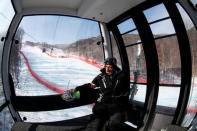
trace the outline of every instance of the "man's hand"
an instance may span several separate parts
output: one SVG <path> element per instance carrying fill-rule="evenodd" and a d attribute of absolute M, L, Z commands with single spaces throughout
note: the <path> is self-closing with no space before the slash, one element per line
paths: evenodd
<path fill-rule="evenodd" d="M 70 89 L 72 93 L 75 93 L 77 91 L 75 90 L 77 89 L 73 88 L 71 89 Z"/>
<path fill-rule="evenodd" d="M 75 89 L 70 89 L 72 90 L 67 90 L 64 92 L 65 93 L 61 95 L 62 99 L 68 102 L 72 101 L 76 98 L 74 98 Z"/>

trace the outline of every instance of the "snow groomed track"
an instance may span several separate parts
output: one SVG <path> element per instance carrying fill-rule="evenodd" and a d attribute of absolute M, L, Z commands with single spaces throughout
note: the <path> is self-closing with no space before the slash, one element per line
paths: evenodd
<path fill-rule="evenodd" d="M 20 54 L 24 57 L 25 61 L 26 64 L 28 69 L 31 74 L 39 83 L 52 90 L 58 93 L 63 94 L 64 93 L 64 89 L 59 89 L 62 87 L 60 86 L 55 84 L 47 81 L 48 80 L 45 80 L 37 75 L 31 68 L 29 64 L 29 61 L 28 60 L 22 51 L 20 51 Z"/>
<path fill-rule="evenodd" d="M 62 58 L 64 57 L 57 58 L 49 56 L 47 53 L 42 53 L 42 52 L 39 47 L 33 47 L 25 45 L 20 52 L 21 56 L 21 61 L 23 61 L 21 65 L 21 69 L 21 73 L 20 76 L 24 76 L 33 77 L 37 82 L 38 83 L 42 85 L 41 88 L 43 88 L 42 86 L 49 88 L 49 89 L 61 94 L 67 89 L 74 88 L 82 84 L 91 82 L 96 75 L 100 73 L 99 69 L 100 70 L 101 66 L 94 62 L 88 62 L 84 60 L 81 59 L 83 58 L 76 58 L 76 56 L 73 56 L 69 58 L 68 57 Z M 22 89 L 25 85 L 24 84 L 29 84 L 26 82 L 22 80 L 24 79 L 20 79 L 22 84 L 21 87 Z M 30 75 L 26 72 L 22 70 L 22 69 L 26 67 L 27 67 L 28 71 L 29 71 Z"/>
<path fill-rule="evenodd" d="M 39 83 L 45 87 L 49 88 L 57 93 L 63 93 L 65 89 L 74 88 L 82 84 L 91 82 L 95 76 L 99 74 L 102 67 L 103 66 L 99 64 L 94 61 L 87 58 L 76 56 L 77 55 L 66 56 L 62 50 L 54 50 L 52 54 L 48 52 L 43 53 L 41 49 L 37 46 L 33 47 L 32 46 L 24 45 L 20 53 L 24 57 L 26 65 L 28 69 L 31 74 L 37 81 Z M 165 106 L 167 105 L 171 107 L 175 107 L 177 103 L 179 95 L 179 88 L 170 88 L 170 93 L 169 91 L 169 87 L 165 87 L 163 86 L 160 90 L 159 96 L 158 103 Z M 135 99 L 140 101 L 144 101 L 146 92 L 145 85 L 141 85 L 139 86 L 138 87 L 138 91 L 135 97 Z M 139 80 L 142 81 L 144 80 Z"/>

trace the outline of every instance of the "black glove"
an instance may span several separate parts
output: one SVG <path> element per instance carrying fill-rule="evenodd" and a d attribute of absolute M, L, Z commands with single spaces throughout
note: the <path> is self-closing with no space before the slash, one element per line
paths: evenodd
<path fill-rule="evenodd" d="M 96 89 L 91 88 L 91 84 L 90 83 L 84 84 L 75 88 L 77 92 L 78 90 L 80 93 L 80 100 L 84 101 L 85 102 L 90 103 L 95 102 L 98 97 L 98 90 Z"/>

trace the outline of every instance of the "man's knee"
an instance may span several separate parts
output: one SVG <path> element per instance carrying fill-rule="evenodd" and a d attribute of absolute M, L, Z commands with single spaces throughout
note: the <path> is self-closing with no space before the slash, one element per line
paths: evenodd
<path fill-rule="evenodd" d="M 119 113 L 121 112 L 117 113 L 114 113 L 116 114 L 112 115 L 108 122 L 108 127 L 111 128 L 109 129 L 113 131 L 120 130 L 124 122 L 124 117 L 123 113 Z"/>
<path fill-rule="evenodd" d="M 122 125 L 123 124 L 119 121 L 115 120 L 110 120 L 108 124 L 108 125 L 110 129 L 110 130 L 115 131 L 116 130 L 120 130 Z"/>
<path fill-rule="evenodd" d="M 85 131 L 101 131 L 101 130 L 103 126 L 105 121 L 101 119 L 97 118 L 95 118 L 91 119 L 91 120 L 88 124 Z"/>

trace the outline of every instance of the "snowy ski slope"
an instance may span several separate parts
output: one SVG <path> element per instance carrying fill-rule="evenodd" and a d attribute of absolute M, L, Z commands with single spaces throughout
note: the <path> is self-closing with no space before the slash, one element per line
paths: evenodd
<path fill-rule="evenodd" d="M 43 53 L 41 49 L 37 46 L 33 46 L 23 45 L 21 52 L 21 65 L 20 72 L 19 83 L 16 89 L 16 95 L 30 96 L 47 95 L 51 95 L 59 93 L 58 91 L 55 91 L 49 87 L 57 88 L 63 91 L 67 89 L 75 88 L 77 86 L 81 85 L 85 83 L 90 83 L 96 75 L 100 73 L 100 69 L 89 63 L 83 61 L 76 58 L 70 57 L 57 57 L 60 56 L 65 56 L 62 50 L 58 49 L 54 49 L 51 55 L 47 55 L 47 53 Z M 61 120 L 70 119 L 90 114 L 92 107 L 90 105 L 69 109 L 56 111 L 40 112 L 20 112 L 20 115 L 27 117 L 27 121 L 34 122 L 58 121 Z M 161 87 L 159 91 L 158 105 L 161 105 L 171 107 L 176 107 L 179 95 L 179 88 Z M 136 100 L 141 101 L 145 101 L 146 88 L 145 84 L 138 86 L 138 91 L 134 98 Z M 193 93 L 197 94 L 196 88 L 194 88 Z M 195 101 L 194 98 L 190 102 L 194 105 L 196 104 L 191 102 Z"/>

